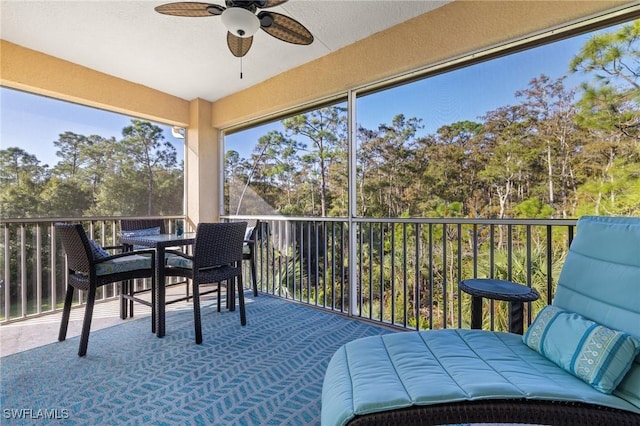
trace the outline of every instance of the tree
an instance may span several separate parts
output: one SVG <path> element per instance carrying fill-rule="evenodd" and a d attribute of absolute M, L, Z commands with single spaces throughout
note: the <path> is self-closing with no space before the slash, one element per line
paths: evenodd
<path fill-rule="evenodd" d="M 93 143 L 85 136 L 68 131 L 59 135 L 59 139 L 53 142 L 54 146 L 58 148 L 56 155 L 62 159 L 54 167 L 54 173 L 61 177 L 70 178 L 76 175 L 85 162 L 82 153 L 83 149 Z"/>
<path fill-rule="evenodd" d="M 344 154 L 343 143 L 346 139 L 346 123 L 345 108 L 335 106 L 319 109 L 285 119 L 282 123 L 288 133 L 294 136 L 304 136 L 311 141 L 312 147 L 301 146 L 302 150 L 307 149 L 307 154 L 301 157 L 303 161 L 311 171 L 317 167 L 316 173 L 320 182 L 318 190 L 320 201 L 320 214 L 323 218 L 327 215 L 329 199 L 329 183 L 330 179 L 329 172 L 331 164 L 343 158 L 340 154 Z"/>
<path fill-rule="evenodd" d="M 407 196 L 406 189 L 411 187 L 414 173 L 418 168 L 415 157 L 414 140 L 417 130 L 422 127 L 421 120 L 417 118 L 406 119 L 402 113 L 394 116 L 390 125 L 380 124 L 376 132 L 359 128 L 359 182 L 360 191 L 371 193 L 371 197 L 359 197 L 363 201 L 368 198 L 368 205 L 362 206 L 362 211 L 369 215 L 392 217 L 401 215 L 403 211 L 411 210 L 411 206 L 415 205 L 415 199 Z"/>
<path fill-rule="evenodd" d="M 84 165 L 83 174 L 86 180 L 90 184 L 92 197 L 95 198 L 103 181 L 112 171 L 113 159 L 117 151 L 117 143 L 115 138 L 106 138 L 96 135 L 87 136 L 87 145 L 81 150 L 84 161 Z"/>
<path fill-rule="evenodd" d="M 591 213 L 623 214 L 640 210 L 636 200 L 640 181 L 640 98 L 640 19 L 622 26 L 618 31 L 594 35 L 571 61 L 570 68 L 573 73 L 581 72 L 594 78 L 582 84 L 582 95 L 577 104 L 579 111 L 576 121 L 589 135 L 592 143 L 586 145 L 580 156 L 584 167 L 584 183 L 578 190 L 578 195 L 583 202 L 591 203 Z M 624 207 L 616 208 L 617 200 L 625 200 Z"/>
<path fill-rule="evenodd" d="M 278 210 L 291 202 L 292 193 L 295 189 L 291 174 L 296 168 L 298 143 L 294 140 L 277 131 L 271 131 L 259 139 L 249 160 L 240 159 L 239 155 L 233 151 L 227 153 L 227 164 L 232 167 L 231 178 L 225 183 L 229 198 L 229 206 L 235 214 L 255 214 L 261 212 L 260 206 L 266 202 L 271 208 Z"/>
<path fill-rule="evenodd" d="M 63 179 L 53 175 L 48 181 L 41 194 L 41 198 L 42 208 L 46 216 L 53 217 L 82 217 L 90 210 L 94 202 L 94 198 L 89 188 L 85 185 L 79 185 L 80 179 Z"/>
<path fill-rule="evenodd" d="M 151 216 L 154 212 L 153 202 L 155 195 L 156 174 L 162 169 L 170 169 L 176 167 L 176 156 L 175 147 L 165 140 L 161 128 L 147 121 L 132 119 L 132 124 L 123 129 L 122 133 L 124 137 L 121 143 L 121 152 L 125 157 L 125 161 L 121 162 L 121 166 L 128 167 L 137 172 L 143 179 L 146 185 L 146 199 L 147 203 L 146 214 Z"/>
<path fill-rule="evenodd" d="M 417 175 L 422 177 L 421 188 L 428 188 L 428 191 L 416 190 L 415 198 L 424 199 L 425 194 L 431 197 L 431 202 L 427 199 L 422 203 L 424 215 L 427 211 L 430 213 L 444 204 L 459 203 L 463 205 L 465 214 L 476 216 L 481 215 L 480 207 L 488 201 L 484 195 L 485 191 L 478 175 L 484 164 L 486 154 L 482 152 L 481 138 L 479 136 L 483 124 L 470 121 L 462 121 L 440 127 L 434 135 L 419 139 L 416 143 L 416 163 Z"/>
<path fill-rule="evenodd" d="M 245 159 L 240 157 L 240 154 L 234 150 L 229 150 L 225 152 L 224 167 L 225 178 L 224 181 L 224 205 L 228 207 L 229 212 L 233 210 L 236 211 L 242 201 L 240 196 L 238 201 L 232 201 L 232 195 L 235 199 L 238 188 L 246 184 L 246 179 L 243 179 L 248 175 L 250 167 Z M 237 206 L 237 208 L 232 208 L 233 204 Z"/>
<path fill-rule="evenodd" d="M 68 131 L 59 135 L 59 139 L 53 142 L 57 149 L 56 154 L 60 159 L 53 169 L 49 180 L 43 193 L 43 202 L 50 216 L 81 216 L 95 210 L 95 206 L 99 189 L 101 183 L 111 171 L 109 167 L 112 159 L 116 143 L 115 138 L 107 139 L 97 135 L 85 136 Z"/>
<path fill-rule="evenodd" d="M 40 195 L 49 177 L 48 166 L 42 166 L 35 156 L 17 147 L 10 147 L 0 151 L 0 213 L 3 218 L 38 217 L 44 213 L 40 201 Z"/>
<path fill-rule="evenodd" d="M 594 73 L 596 84 L 600 87 L 614 86 L 622 94 L 626 93 L 631 94 L 630 98 L 638 99 L 640 86 L 638 82 L 640 75 L 639 63 L 640 59 L 640 20 L 636 20 L 624 25 L 614 32 L 608 32 L 595 35 L 586 42 L 578 53 L 572 60 L 569 67 L 571 72 Z M 584 86 L 590 86 L 586 82 Z"/>
<path fill-rule="evenodd" d="M 533 148 L 543 158 L 546 165 L 548 195 L 546 199 L 547 203 L 561 212 L 562 217 L 566 218 L 572 215 L 575 209 L 575 203 L 570 200 L 570 194 L 575 193 L 576 187 L 574 168 L 575 155 L 583 141 L 579 130 L 575 124 L 576 109 L 574 103 L 575 92 L 564 88 L 564 77 L 552 81 L 548 76 L 542 75 L 531 80 L 528 88 L 515 93 L 516 98 L 523 98 L 524 114 L 531 123 Z"/>
<path fill-rule="evenodd" d="M 505 218 L 510 211 L 513 199 L 518 194 L 524 194 L 532 177 L 531 162 L 531 156 L 536 154 L 530 149 L 530 125 L 527 120 L 522 106 L 515 105 L 511 106 L 505 106 L 489 112 L 484 116 L 485 122 L 481 133 L 484 149 L 487 154 L 483 168 L 478 174 L 491 191 L 491 198 L 497 198 L 498 210 L 493 209 L 493 213 L 500 219 Z"/>

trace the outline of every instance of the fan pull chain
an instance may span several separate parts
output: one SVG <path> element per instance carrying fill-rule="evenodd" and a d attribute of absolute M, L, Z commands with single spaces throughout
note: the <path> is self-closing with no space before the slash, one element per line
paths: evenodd
<path fill-rule="evenodd" d="M 240 79 L 244 78 L 243 77 L 242 66 L 242 57 L 240 57 Z"/>

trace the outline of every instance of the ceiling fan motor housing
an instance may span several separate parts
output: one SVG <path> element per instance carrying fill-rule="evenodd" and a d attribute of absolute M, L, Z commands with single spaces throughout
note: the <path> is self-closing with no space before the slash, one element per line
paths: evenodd
<path fill-rule="evenodd" d="M 237 36 L 244 38 L 253 36 L 260 27 L 260 22 L 258 18 L 254 13 L 242 7 L 229 7 L 222 13 L 221 17 L 224 24 L 228 31 Z"/>
<path fill-rule="evenodd" d="M 262 7 L 267 2 L 265 1 L 241 0 L 226 0 L 225 3 L 227 8 L 238 7 L 246 9 L 252 12 L 255 12 L 257 7 Z"/>

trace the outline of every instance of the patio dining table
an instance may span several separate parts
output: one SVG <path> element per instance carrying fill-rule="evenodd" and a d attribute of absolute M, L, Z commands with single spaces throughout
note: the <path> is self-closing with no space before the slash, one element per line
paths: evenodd
<path fill-rule="evenodd" d="M 121 236 L 120 240 L 121 244 L 132 246 L 141 246 L 156 249 L 156 258 L 163 261 L 156 261 L 156 276 L 155 307 L 155 328 L 157 337 L 164 337 L 165 333 L 165 307 L 166 299 L 165 278 L 165 251 L 167 248 L 181 246 L 192 246 L 195 242 L 195 231 L 178 236 L 175 234 L 164 234 L 140 236 L 130 237 Z"/>

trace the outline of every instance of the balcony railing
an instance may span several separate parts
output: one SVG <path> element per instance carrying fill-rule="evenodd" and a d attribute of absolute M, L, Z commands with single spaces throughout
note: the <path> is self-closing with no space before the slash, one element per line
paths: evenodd
<path fill-rule="evenodd" d="M 560 269 L 574 233 L 575 220 L 565 220 L 411 219 L 353 219 L 350 223 L 346 218 L 270 217 L 260 217 L 262 222 L 256 253 L 260 291 L 361 318 L 409 329 L 468 327 L 470 322 L 470 296 L 460 292 L 458 284 L 461 280 L 479 277 L 495 278 L 514 281 L 536 288 L 541 295 L 540 300 L 525 305 L 525 323 L 529 324 L 536 312 L 552 301 Z M 503 302 L 484 301 L 484 328 L 506 331 L 508 327 L 508 306 Z"/>
<path fill-rule="evenodd" d="M 64 302 L 67 271 L 64 252 L 56 237 L 54 223 L 82 223 L 90 239 L 96 240 L 103 246 L 119 245 L 120 217 L 86 217 L 84 218 L 15 219 L 0 219 L 1 228 L 0 241 L 0 321 L 4 323 L 61 310 Z M 119 295 L 119 284 L 111 284 L 99 288 L 96 297 L 98 301 L 109 300 Z M 135 280 L 134 284 L 137 290 L 150 289 L 150 280 Z M 167 231 L 173 232 L 174 219 L 184 216 L 164 216 Z M 84 303 L 86 296 L 81 290 L 75 298 L 74 303 Z"/>
<path fill-rule="evenodd" d="M 256 249 L 258 287 L 261 292 L 345 314 L 406 329 L 470 327 L 470 297 L 459 290 L 459 280 L 477 277 L 487 277 L 511 280 L 536 288 L 541 295 L 540 300 L 525 305 L 525 323 L 529 323 L 537 311 L 552 300 L 560 269 L 574 232 L 575 220 L 404 219 L 357 219 L 262 216 Z M 2 220 L 0 277 L 3 281 L 0 293 L 0 319 L 4 323 L 60 309 L 64 295 L 66 272 L 64 253 L 56 242 L 54 222 L 82 222 L 90 237 L 106 245 L 118 244 L 120 218 L 104 217 L 36 220 Z M 484 329 L 508 330 L 508 306 L 503 302 L 484 301 Z M 100 289 L 99 297 L 103 300 L 117 297 L 119 288 L 116 284 Z M 164 217 L 170 231 L 176 217 Z M 141 280 L 138 288 L 148 288 L 149 283 Z M 244 285 L 250 286 L 248 269 Z M 82 293 L 75 302 L 83 303 Z M 236 216 L 228 219 L 238 220 L 244 217 Z"/>

